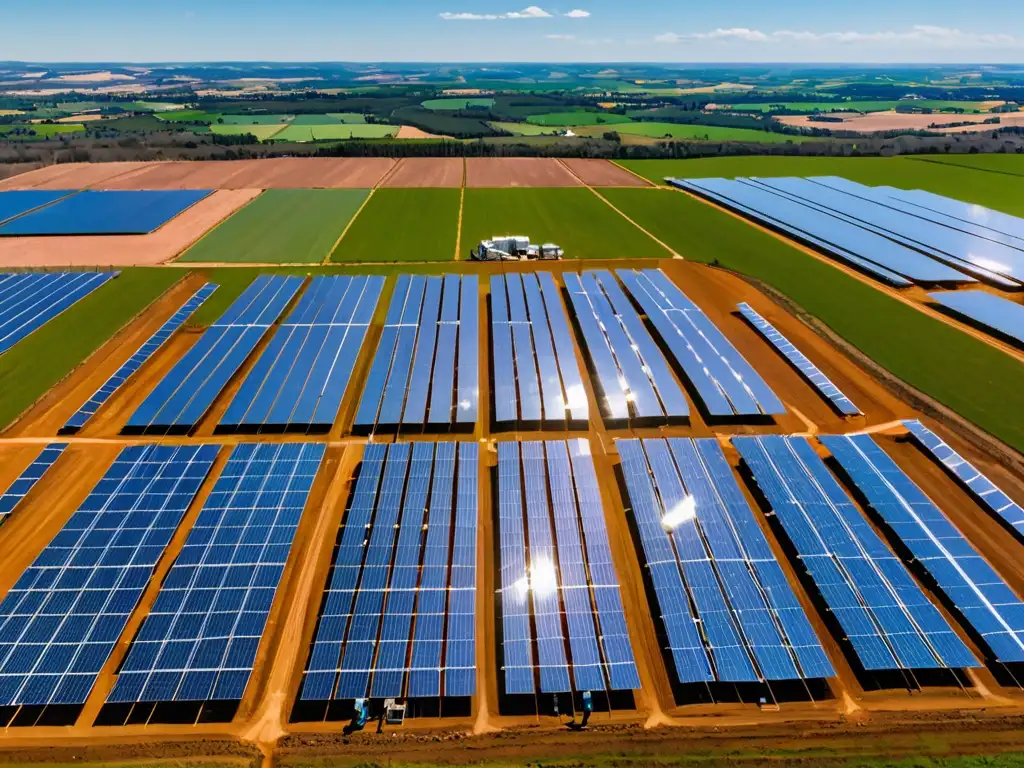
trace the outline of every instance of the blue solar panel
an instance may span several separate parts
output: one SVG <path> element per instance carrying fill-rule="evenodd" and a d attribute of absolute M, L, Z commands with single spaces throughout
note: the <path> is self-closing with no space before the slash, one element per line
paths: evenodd
<path fill-rule="evenodd" d="M 588 422 L 589 414 L 588 400 L 575 354 L 575 348 L 568 322 L 559 292 L 550 273 L 540 272 L 537 276 L 550 329 L 565 396 L 565 407 L 568 411 L 571 426 L 582 425 Z"/>
<path fill-rule="evenodd" d="M 965 619 L 988 646 L 996 660 L 1004 662 L 1024 662 L 1024 604 L 943 513 L 872 439 L 870 435 L 823 436 L 821 440 L 866 497 L 870 505 L 928 573 Z"/>
<path fill-rule="evenodd" d="M 770 323 L 746 303 L 740 303 L 738 307 L 739 313 L 781 354 L 785 357 L 826 400 L 840 413 L 849 416 L 858 415 L 862 412 L 838 388 L 828 377 Z"/>
<path fill-rule="evenodd" d="M 261 274 L 188 351 L 158 384 L 131 416 L 123 433 L 152 433 L 189 432 L 193 430 L 231 378 L 239 369 L 300 289 L 303 278 Z"/>
<path fill-rule="evenodd" d="M 861 515 L 805 439 L 771 436 L 758 438 L 737 438 L 733 441 L 771 505 L 799 557 L 852 646 L 864 670 L 978 667 L 978 662 L 910 576 L 908 571 Z"/>
<path fill-rule="evenodd" d="M 1024 306 L 1013 301 L 987 292 L 979 291 L 960 291 L 936 293 L 930 293 L 929 298 L 954 314 L 980 325 L 999 335 L 1007 337 L 1020 345 L 1024 345 Z"/>
<path fill-rule="evenodd" d="M 988 511 L 1008 524 L 1019 535 L 1024 536 L 1024 509 L 1014 501 L 984 474 L 918 420 L 905 420 L 903 424 L 921 447 L 967 488 L 971 495 Z"/>
<path fill-rule="evenodd" d="M 79 272 L 75 273 L 34 273 L 0 274 L 0 354 L 6 352 L 18 342 L 54 318 L 118 274 L 109 272 Z"/>
<path fill-rule="evenodd" d="M 456 424 L 472 426 L 477 421 L 479 405 L 479 377 L 478 373 L 479 335 L 479 291 L 478 278 L 472 275 L 462 277 L 458 342 L 458 375 L 456 389 Z"/>
<path fill-rule="evenodd" d="M 0 227 L 0 236 L 87 235 L 145 234 L 155 230 L 190 207 L 211 194 L 211 190 L 105 191 L 85 190 L 55 203 L 10 221 Z"/>
<path fill-rule="evenodd" d="M 452 546 L 452 561 L 445 661 L 445 695 L 451 697 L 467 697 L 476 693 L 476 597 L 479 452 L 479 446 L 474 443 L 460 443 L 458 447 L 458 476 L 456 492 L 455 527 Z"/>
<path fill-rule="evenodd" d="M 876 187 L 877 191 L 891 198 L 924 210 L 938 212 L 955 219 L 1020 240 L 1024 240 L 1024 219 L 971 203 L 967 203 L 922 190 L 905 190 L 888 187 Z"/>
<path fill-rule="evenodd" d="M 7 518 L 62 454 L 68 445 L 61 443 L 54 443 L 46 446 L 32 462 L 7 489 L 0 494 L 0 523 L 4 522 Z"/>
<path fill-rule="evenodd" d="M 328 431 L 334 423 L 378 302 L 385 278 L 379 276 L 333 276 L 314 278 L 295 308 L 282 324 L 236 394 L 220 422 L 222 429 L 250 431 Z"/>
<path fill-rule="evenodd" d="M 60 434 L 72 434 L 78 432 L 113 395 L 155 354 L 219 286 L 207 283 L 194 294 L 121 366 L 61 428 Z"/>
<path fill-rule="evenodd" d="M 236 445 L 202 509 L 124 661 L 108 702 L 237 701 L 244 695 L 268 617 L 292 547 L 292 542 L 326 448 L 321 444 L 284 444 Z"/>
<path fill-rule="evenodd" d="M 0 224 L 41 207 L 45 206 L 74 193 L 73 191 L 30 190 L 0 191 Z"/>
<path fill-rule="evenodd" d="M 758 374 L 700 309 L 674 285 L 661 270 L 619 270 L 618 275 L 646 315 L 682 370 L 701 396 L 706 410 L 712 416 L 749 416 L 776 415 L 786 413 L 783 404 Z"/>
<path fill-rule="evenodd" d="M 133 446 L 125 448 L 68 522 L 22 575 L 0 605 L 0 705 L 83 705 L 137 604 L 169 542 L 211 468 L 219 447 L 201 444 L 197 446 Z"/>

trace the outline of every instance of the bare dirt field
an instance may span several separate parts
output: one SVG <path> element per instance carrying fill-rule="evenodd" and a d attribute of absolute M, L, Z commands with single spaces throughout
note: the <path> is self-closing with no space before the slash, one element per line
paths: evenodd
<path fill-rule="evenodd" d="M 399 129 L 396 138 L 401 139 L 428 139 L 451 138 L 450 136 L 430 133 L 414 126 L 403 125 Z"/>
<path fill-rule="evenodd" d="M 396 168 L 382 183 L 381 187 L 416 188 L 425 187 L 458 188 L 462 186 L 465 171 L 463 158 L 407 158 L 399 160 Z"/>
<path fill-rule="evenodd" d="M 998 124 L 983 124 L 984 120 L 995 117 L 991 114 L 904 114 L 891 111 L 865 114 L 855 113 L 834 113 L 829 116 L 843 118 L 842 123 L 822 122 L 812 121 L 811 116 L 801 115 L 782 116 L 777 119 L 787 125 L 804 128 L 820 128 L 828 130 L 839 130 L 869 133 L 902 130 L 927 130 L 942 133 L 961 133 L 985 130 L 997 130 L 1002 127 L 1024 125 L 1024 113 L 1009 113 L 997 115 L 1002 121 Z M 971 125 L 932 129 L 931 125 L 942 125 L 964 122 L 975 124 Z"/>
<path fill-rule="evenodd" d="M 261 193 L 260 189 L 218 190 L 151 234 L 146 235 L 10 237 L 0 238 L 0 267 L 140 266 L 160 264 L 174 259 L 211 229 Z"/>
<path fill-rule="evenodd" d="M 274 189 L 299 188 L 369 188 L 374 186 L 394 167 L 395 161 L 387 158 L 272 158 L 259 160 L 201 162 L 178 162 L 150 164 L 129 176 L 114 180 L 111 188 L 132 189 Z"/>
<path fill-rule="evenodd" d="M 145 167 L 148 163 L 134 162 L 113 162 L 109 163 L 72 163 L 52 165 L 7 179 L 0 183 L 0 190 L 19 189 L 45 189 L 56 190 L 88 188 L 126 173 Z"/>
<path fill-rule="evenodd" d="M 39 163 L 5 163 L 0 165 L 0 181 L 9 179 L 20 174 L 24 174 L 36 170 L 41 167 Z M 4 187 L 0 184 L 0 190 Z"/>
<path fill-rule="evenodd" d="M 643 187 L 652 186 L 649 182 L 617 165 L 607 160 L 597 159 L 570 158 L 560 161 L 586 185 L 600 187 L 606 186 L 617 187 Z"/>
<path fill-rule="evenodd" d="M 467 173 L 466 186 L 472 188 L 518 187 L 563 187 L 580 186 L 580 182 L 557 159 L 543 158 L 468 158 L 466 162 Z"/>

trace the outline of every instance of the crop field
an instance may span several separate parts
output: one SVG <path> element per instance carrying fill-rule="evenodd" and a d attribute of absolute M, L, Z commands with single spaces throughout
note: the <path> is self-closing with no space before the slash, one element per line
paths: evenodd
<path fill-rule="evenodd" d="M 444 261 L 453 259 L 458 231 L 458 219 L 460 200 L 460 189 L 413 189 L 383 188 L 375 191 L 331 255 L 331 262 L 375 262 Z"/>
<path fill-rule="evenodd" d="M 66 123 L 58 124 L 1 125 L 0 126 L 0 135 L 5 135 L 15 139 L 20 138 L 33 138 L 43 139 L 61 135 L 78 133 L 86 130 L 84 124 Z"/>
<path fill-rule="evenodd" d="M 530 123 L 496 122 L 493 121 L 488 124 L 497 130 L 507 132 L 517 136 L 532 136 L 553 135 L 557 133 L 563 132 L 563 128 L 556 125 L 535 125 Z"/>
<path fill-rule="evenodd" d="M 290 123 L 295 117 L 287 114 L 265 114 L 235 115 L 225 114 L 220 119 L 224 125 L 276 125 Z"/>
<path fill-rule="evenodd" d="M 186 109 L 182 109 L 171 112 L 164 112 L 157 115 L 158 118 L 167 122 L 179 122 L 214 123 L 222 117 L 221 113 L 209 112 L 204 110 Z"/>
<path fill-rule="evenodd" d="M 367 122 L 365 114 L 357 113 L 328 113 L 327 117 L 335 119 L 343 123 L 352 124 L 361 124 Z M 299 115 L 296 119 L 296 124 L 303 124 L 299 121 L 307 116 Z"/>
<path fill-rule="evenodd" d="M 307 142 L 350 139 L 357 138 L 382 138 L 393 137 L 398 131 L 398 126 L 374 124 L 354 124 L 338 122 L 333 124 L 319 124 L 315 125 L 295 124 L 290 125 L 272 137 L 274 141 Z"/>
<path fill-rule="evenodd" d="M 434 111 L 455 111 L 473 108 L 481 108 L 485 109 L 494 106 L 495 102 L 494 98 L 444 98 L 424 101 L 421 106 L 426 109 Z"/>
<path fill-rule="evenodd" d="M 780 102 L 725 104 L 722 108 L 728 106 L 737 111 L 753 111 L 768 112 L 777 106 L 790 111 L 813 112 L 848 111 L 867 112 L 878 112 L 895 110 L 900 107 L 909 107 L 939 111 L 988 112 L 988 105 L 983 102 L 957 101 L 923 99 L 923 100 L 885 101 L 846 101 L 840 100 L 816 102 Z"/>
<path fill-rule="evenodd" d="M 624 124 L 616 124 L 609 128 L 596 131 L 592 128 L 583 128 L 578 132 L 582 135 L 599 135 L 606 131 L 613 131 L 623 135 L 639 136 L 653 138 L 665 138 L 715 142 L 736 141 L 767 143 L 801 143 L 815 140 L 812 138 L 750 129 L 700 125 L 692 125 L 654 122 L 631 122 Z"/>
<path fill-rule="evenodd" d="M 576 111 L 558 112 L 537 115 L 531 115 L 527 118 L 527 122 L 535 125 L 565 127 L 569 127 L 627 123 L 633 122 L 629 117 L 612 113 Z"/>
<path fill-rule="evenodd" d="M 210 126 L 210 130 L 213 134 L 236 136 L 250 134 L 262 141 L 269 140 L 286 128 L 284 124 L 214 124 Z"/>
<path fill-rule="evenodd" d="M 205 236 L 181 257 L 182 261 L 210 263 L 231 262 L 272 263 L 319 263 L 325 260 L 350 221 L 369 194 L 367 190 L 332 189 L 328 190 L 268 190 Z"/>

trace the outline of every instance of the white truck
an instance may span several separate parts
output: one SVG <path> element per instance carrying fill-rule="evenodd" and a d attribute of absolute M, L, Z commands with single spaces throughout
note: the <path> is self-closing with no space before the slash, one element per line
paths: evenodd
<path fill-rule="evenodd" d="M 562 258 L 564 253 L 558 245 L 549 243 L 538 246 L 531 243 L 529 238 L 524 236 L 496 236 L 490 239 L 482 241 L 472 252 L 472 259 L 481 261 L 557 260 Z"/>

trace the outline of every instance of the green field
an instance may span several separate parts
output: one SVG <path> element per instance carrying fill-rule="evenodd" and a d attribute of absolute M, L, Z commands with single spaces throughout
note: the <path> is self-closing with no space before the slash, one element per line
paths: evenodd
<path fill-rule="evenodd" d="M 496 130 L 504 131 L 519 136 L 532 136 L 555 135 L 563 130 L 556 126 L 543 126 L 526 123 L 496 122 L 491 122 L 488 124 Z"/>
<path fill-rule="evenodd" d="M 217 124 L 210 125 L 210 132 L 219 135 L 244 135 L 249 134 L 254 136 L 262 142 L 274 137 L 286 127 L 280 124 L 264 125 L 260 124 L 244 125 L 237 125 L 229 124 L 225 125 Z"/>
<path fill-rule="evenodd" d="M 122 105 L 126 109 L 142 112 L 161 113 L 180 111 L 184 109 L 183 105 L 174 103 L 154 102 L 137 101 Z"/>
<path fill-rule="evenodd" d="M 1000 174 L 1007 174 L 1013 176 L 1024 176 L 1024 155 L 1010 154 L 980 154 L 976 155 L 932 156 L 925 158 L 914 158 L 921 161 L 937 163 L 950 166 L 966 168 Z"/>
<path fill-rule="evenodd" d="M 279 133 L 273 136 L 274 141 L 301 142 L 307 142 L 354 139 L 363 138 L 384 138 L 393 137 L 399 131 L 399 126 L 375 124 L 347 124 L 338 122 L 333 124 L 307 125 L 289 125 Z"/>
<path fill-rule="evenodd" d="M 612 210 L 588 189 L 535 188 L 531 189 L 466 189 L 464 207 L 460 258 L 466 258 L 470 250 L 482 240 L 497 236 L 511 234 L 529 236 L 534 243 L 554 242 L 563 247 L 567 259 L 662 258 L 670 255 L 665 249 Z"/>
<path fill-rule="evenodd" d="M 578 111 L 570 111 L 568 112 L 555 112 L 538 115 L 531 115 L 527 118 L 527 122 L 536 125 L 562 127 L 568 127 L 632 123 L 628 116 L 611 113 Z"/>
<path fill-rule="evenodd" d="M 332 189 L 322 190 L 300 190 L 268 190 L 206 235 L 181 257 L 181 261 L 197 262 L 306 263 L 319 263 L 325 260 L 350 221 L 370 192 L 366 190 Z"/>
<path fill-rule="evenodd" d="M 1010 356 L 790 246 L 776 238 L 683 193 L 668 190 L 622 189 L 601 189 L 601 193 L 627 215 L 690 260 L 721 265 L 772 285 L 887 370 L 1019 450 L 1024 449 L 1024 366 Z"/>
<path fill-rule="evenodd" d="M 460 189 L 399 189 L 383 188 L 376 191 L 330 257 L 333 262 L 362 262 L 443 261 L 453 259 L 457 236 Z"/>
<path fill-rule="evenodd" d="M 735 141 L 766 143 L 799 143 L 814 140 L 808 137 L 761 131 L 754 129 L 652 122 L 640 122 L 621 125 L 616 125 L 608 129 L 623 135 L 641 136 L 653 138 L 666 138 L 714 142 Z M 594 129 L 582 129 L 580 135 L 595 135 Z"/>
<path fill-rule="evenodd" d="M 17 344 L 0 357 L 0 428 L 8 425 L 169 288 L 183 275 L 178 270 L 129 268 L 122 270 L 119 277 L 108 282 Z"/>
<path fill-rule="evenodd" d="M 988 112 L 984 102 L 933 100 L 912 100 L 895 101 L 850 101 L 834 100 L 818 102 L 772 102 L 726 105 L 737 111 L 754 111 L 767 112 L 778 106 L 790 111 L 813 112 L 819 111 L 823 112 L 838 111 L 876 112 L 887 111 L 910 106 L 920 109 L 930 109 L 935 111 L 960 109 L 969 112 Z"/>
<path fill-rule="evenodd" d="M 366 122 L 366 116 L 360 113 L 328 113 L 327 117 L 333 118 L 343 123 L 352 124 L 361 124 Z"/>
<path fill-rule="evenodd" d="M 295 116 L 283 114 L 264 114 L 236 115 L 224 114 L 220 119 L 224 125 L 272 125 L 288 123 L 292 121 Z"/>
<path fill-rule="evenodd" d="M 185 109 L 172 112 L 158 113 L 157 117 L 162 120 L 169 122 L 191 122 L 214 123 L 223 116 L 219 113 L 211 112 L 200 110 Z"/>
<path fill-rule="evenodd" d="M 86 127 L 82 124 L 72 124 L 63 123 L 59 124 L 14 124 L 0 125 L 0 135 L 8 135 L 13 139 L 29 139 L 34 138 L 40 140 L 57 136 L 83 132 Z"/>
<path fill-rule="evenodd" d="M 486 109 L 494 106 L 495 102 L 494 98 L 446 98 L 444 99 L 433 99 L 422 102 L 421 106 L 426 109 L 434 111 L 454 111 L 472 108 L 479 108 Z"/>

